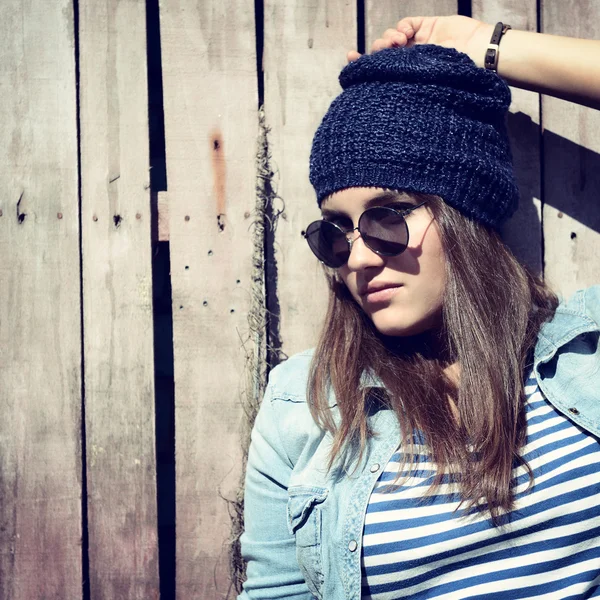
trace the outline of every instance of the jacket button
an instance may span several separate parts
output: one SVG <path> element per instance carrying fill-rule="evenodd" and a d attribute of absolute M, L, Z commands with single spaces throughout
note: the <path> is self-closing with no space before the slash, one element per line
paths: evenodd
<path fill-rule="evenodd" d="M 348 550 L 349 548 L 350 552 L 355 552 L 358 546 L 357 542 L 355 540 L 351 540 L 348 545 Z"/>
<path fill-rule="evenodd" d="M 575 415 L 579 415 L 580 413 L 580 411 L 576 408 L 572 407 L 568 409 L 569 412 Z"/>
<path fill-rule="evenodd" d="M 375 463 L 370 467 L 370 471 L 373 473 L 377 472 L 380 468 L 380 467 L 379 463 Z"/>

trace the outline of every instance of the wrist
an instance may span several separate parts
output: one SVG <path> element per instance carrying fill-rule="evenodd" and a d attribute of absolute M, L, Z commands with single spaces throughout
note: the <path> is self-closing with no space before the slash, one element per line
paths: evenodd
<path fill-rule="evenodd" d="M 467 53 L 477 66 L 484 69 L 485 54 L 493 34 L 495 26 L 487 23 L 481 23 L 479 27 L 474 32 L 467 46 Z"/>

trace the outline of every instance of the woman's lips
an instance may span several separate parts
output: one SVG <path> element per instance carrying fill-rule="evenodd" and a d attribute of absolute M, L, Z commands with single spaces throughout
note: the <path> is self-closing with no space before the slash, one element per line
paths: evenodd
<path fill-rule="evenodd" d="M 362 296 L 364 302 L 370 304 L 384 303 L 389 301 L 398 291 L 402 286 L 400 285 L 391 285 L 389 286 L 372 291 L 366 291 Z"/>

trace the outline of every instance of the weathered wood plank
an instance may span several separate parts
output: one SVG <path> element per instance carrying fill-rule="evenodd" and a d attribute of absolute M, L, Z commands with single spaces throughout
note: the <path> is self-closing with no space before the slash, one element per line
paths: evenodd
<path fill-rule="evenodd" d="M 156 501 L 151 251 L 146 60 L 145 2 L 141 1 L 111 0 L 102 3 L 86 0 L 80 3 L 80 82 L 84 336 L 90 579 L 91 599 L 157 599 L 159 594 Z"/>
<path fill-rule="evenodd" d="M 275 255 L 277 266 L 277 287 L 281 314 L 279 335 L 286 355 L 314 346 L 326 310 L 327 300 L 325 281 L 320 265 L 310 251 L 301 233 L 310 222 L 320 217 L 314 191 L 308 179 L 308 166 L 312 138 L 331 101 L 342 91 L 337 80 L 338 73 L 346 63 L 346 52 L 357 46 L 356 2 L 349 0 L 332 0 L 324 3 L 317 0 L 280 2 L 267 0 L 265 4 L 265 50 L 263 63 L 265 75 L 265 109 L 267 126 L 271 128 L 270 143 L 276 175 L 274 186 L 282 201 L 276 209 L 283 211 L 276 225 Z"/>
<path fill-rule="evenodd" d="M 547 278 L 563 295 L 568 296 L 575 290 L 600 282 L 600 111 L 595 110 L 543 95 L 542 108 L 543 121 L 544 191 L 543 221 L 545 246 L 545 273 Z M 542 2 L 543 31 L 551 34 L 600 39 L 600 3 L 591 1 L 567 0 L 559 3 L 546 0 Z"/>
<path fill-rule="evenodd" d="M 511 87 L 512 99 L 508 124 L 516 176 L 520 191 L 520 202 L 517 212 L 504 228 L 503 238 L 520 261 L 526 264 L 536 273 L 542 274 L 541 180 L 540 131 L 539 94 Z M 536 0 L 472 0 L 472 14 L 474 18 L 493 24 L 499 21 L 509 24 L 516 29 L 536 32 L 537 28 L 537 13 Z"/>
<path fill-rule="evenodd" d="M 81 414 L 79 248 L 74 22 L 71 2 L 60 0 L 56 2 L 5 0 L 0 4 L 0 94 L 0 346 L 0 582 L 0 598 L 15 600 L 38 598 L 81 598 L 82 566 L 81 539 Z"/>
<path fill-rule="evenodd" d="M 252 265 L 252 245 L 256 176 L 255 162 L 258 130 L 254 3 L 250 0 L 237 0 L 227 3 L 168 0 L 161 3 L 161 36 L 162 40 L 169 226 L 173 307 L 176 432 L 176 460 L 177 596 L 185 600 L 225 597 L 230 586 L 227 544 L 231 529 L 226 498 L 234 499 L 241 475 L 240 392 L 244 383 L 244 345 L 248 340 L 247 312 L 253 287 L 250 277 Z"/>

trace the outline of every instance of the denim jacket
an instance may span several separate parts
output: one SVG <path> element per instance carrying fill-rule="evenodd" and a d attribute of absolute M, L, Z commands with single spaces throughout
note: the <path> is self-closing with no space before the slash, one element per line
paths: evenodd
<path fill-rule="evenodd" d="M 371 492 L 381 472 L 399 445 L 401 432 L 394 412 L 382 409 L 368 418 L 376 434 L 370 441 L 360 463 L 342 472 L 338 469 L 327 470 L 332 437 L 316 425 L 311 416 L 306 400 L 307 378 L 313 351 L 307 351 L 291 358 L 271 371 L 268 388 L 253 430 L 246 475 L 245 504 L 245 532 L 242 537 L 242 551 L 247 562 L 247 580 L 239 600 L 280 598 L 291 599 L 359 600 L 361 593 L 361 541 L 364 517 Z M 534 372 L 542 392 L 555 408 L 589 431 L 600 437 L 600 285 L 578 292 L 566 303 L 561 303 L 552 320 L 544 324 L 540 331 L 534 353 Z M 335 415 L 335 397 L 329 400 Z"/>

